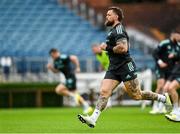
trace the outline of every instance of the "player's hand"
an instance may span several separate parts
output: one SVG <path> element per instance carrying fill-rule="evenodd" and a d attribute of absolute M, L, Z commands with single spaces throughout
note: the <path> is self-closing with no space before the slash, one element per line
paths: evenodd
<path fill-rule="evenodd" d="M 47 69 L 51 69 L 50 70 L 53 68 L 52 64 L 48 63 L 47 65 Z"/>
<path fill-rule="evenodd" d="M 159 62 L 158 63 L 160 67 L 160 68 L 164 68 L 168 66 L 165 62 L 161 61 Z"/>
<path fill-rule="evenodd" d="M 100 44 L 100 49 L 102 50 L 106 50 L 107 44 L 103 43 Z"/>
<path fill-rule="evenodd" d="M 173 58 L 176 56 L 172 53 L 168 55 L 168 58 L 172 59 Z"/>
<path fill-rule="evenodd" d="M 80 73 L 81 71 L 80 67 L 77 67 L 75 71 L 76 73 Z"/>

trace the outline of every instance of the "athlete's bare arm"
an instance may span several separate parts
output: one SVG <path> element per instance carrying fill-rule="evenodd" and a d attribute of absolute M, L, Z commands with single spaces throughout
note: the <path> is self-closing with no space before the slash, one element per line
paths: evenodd
<path fill-rule="evenodd" d="M 128 42 L 126 38 L 125 38 L 118 40 L 115 47 L 113 49 L 114 53 L 121 54 L 127 53 L 128 49 Z"/>
<path fill-rule="evenodd" d="M 73 63 L 74 65 L 75 63 L 76 69 L 75 71 L 78 73 L 80 72 L 80 66 L 78 57 L 74 55 L 70 55 L 70 59 Z"/>
<path fill-rule="evenodd" d="M 47 66 L 47 68 L 53 72 L 54 73 L 59 73 L 59 70 L 55 69 L 51 63 L 48 63 Z"/>

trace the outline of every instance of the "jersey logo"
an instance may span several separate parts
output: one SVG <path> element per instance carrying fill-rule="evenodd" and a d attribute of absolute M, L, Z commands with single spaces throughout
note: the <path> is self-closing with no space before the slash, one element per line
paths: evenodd
<path fill-rule="evenodd" d="M 130 71 L 130 72 L 134 71 L 134 67 L 132 63 L 133 62 L 130 62 L 127 64 Z"/>
<path fill-rule="evenodd" d="M 126 77 L 126 79 L 130 79 L 132 77 L 128 74 Z"/>
<path fill-rule="evenodd" d="M 108 34 L 108 36 L 110 36 L 112 32 L 111 30 Z"/>
<path fill-rule="evenodd" d="M 159 46 L 161 47 L 166 44 L 171 42 L 169 41 L 171 40 L 166 39 L 168 40 L 164 40 L 160 42 Z"/>
<path fill-rule="evenodd" d="M 66 59 L 68 56 L 64 54 L 62 54 L 61 57 L 62 59 Z"/>
<path fill-rule="evenodd" d="M 74 81 L 70 78 L 68 78 L 67 81 L 67 83 L 72 83 Z"/>
<path fill-rule="evenodd" d="M 168 49 L 171 49 L 171 46 L 168 45 Z"/>
<path fill-rule="evenodd" d="M 122 34 L 122 25 L 118 25 L 116 28 L 117 34 Z"/>

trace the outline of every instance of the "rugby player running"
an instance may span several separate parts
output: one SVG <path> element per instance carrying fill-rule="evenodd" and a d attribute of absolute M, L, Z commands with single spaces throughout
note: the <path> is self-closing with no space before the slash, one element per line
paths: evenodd
<path fill-rule="evenodd" d="M 172 105 L 169 97 L 167 93 L 163 95 L 155 93 L 148 91 L 141 91 L 140 85 L 138 80 L 137 77 L 136 66 L 133 60 L 130 56 L 129 51 L 129 38 L 122 23 L 123 17 L 124 19 L 123 13 L 121 9 L 117 7 L 109 7 L 106 16 L 105 26 L 109 26 L 113 28 L 110 30 L 106 39 L 106 44 L 103 44 L 100 46 L 102 50 L 106 50 L 108 52 L 110 63 L 110 65 L 106 73 L 101 85 L 100 90 L 100 95 L 97 104 L 93 113 L 91 116 L 85 116 L 80 114 L 78 115 L 78 119 L 83 123 L 87 124 L 91 128 L 95 127 L 97 121 L 101 113 L 105 108 L 107 104 L 108 100 L 108 99 L 111 95 L 114 89 L 122 82 L 123 82 L 126 88 L 126 91 L 133 99 L 138 100 L 156 100 L 165 103 L 166 106 L 168 110 L 171 110 Z"/>
<path fill-rule="evenodd" d="M 77 91 L 76 86 L 76 79 L 75 72 L 78 73 L 80 72 L 80 66 L 79 61 L 77 57 L 78 56 L 73 55 L 69 55 L 61 54 L 57 49 L 53 48 L 49 51 L 49 53 L 53 60 L 53 64 L 49 63 L 48 62 L 47 68 L 53 72 L 54 73 L 63 73 L 66 79 L 66 83 L 64 84 L 60 83 L 55 89 L 55 91 L 58 95 L 67 96 L 71 97 L 77 105 L 82 105 L 83 107 L 83 112 L 84 114 L 88 114 L 93 111 L 92 110 L 92 109 L 86 101 L 81 97 Z M 74 70 L 71 66 L 71 61 L 74 65 L 75 63 L 76 68 L 74 72 Z"/>

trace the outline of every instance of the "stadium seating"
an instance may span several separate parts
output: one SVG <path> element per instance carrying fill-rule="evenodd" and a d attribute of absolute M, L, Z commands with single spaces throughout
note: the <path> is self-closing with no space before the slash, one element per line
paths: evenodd
<path fill-rule="evenodd" d="M 53 47 L 60 49 L 64 53 L 71 54 L 75 54 L 82 57 L 88 57 L 93 55 L 90 48 L 92 43 L 105 41 L 106 33 L 98 28 L 93 26 L 86 20 L 77 15 L 72 11 L 70 10 L 64 5 L 59 4 L 56 0 L 0 0 L 0 15 L 1 19 L 0 24 L 0 45 L 1 47 L 0 52 L 0 56 L 25 57 L 48 57 L 48 50 Z M 137 49 L 131 49 L 133 56 L 144 56 L 143 52 Z"/>
<path fill-rule="evenodd" d="M 2 0 L 0 3 L 0 14 L 1 18 L 0 25 L 1 29 L 0 34 L 0 40 L 1 46 L 0 55 L 19 56 L 47 56 L 47 52 L 50 48 L 54 47 L 58 48 L 63 52 L 69 53 L 73 53 L 79 55 L 85 54 L 87 56 L 91 55 L 90 45 L 95 42 L 103 41 L 105 37 L 105 33 L 100 31 L 94 27 L 87 21 L 78 16 L 64 6 L 58 4 L 57 2 L 48 0 L 38 0 L 34 1 L 30 0 Z"/>

